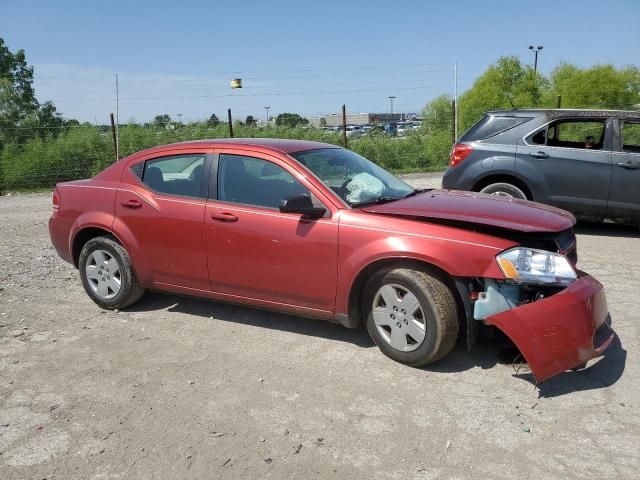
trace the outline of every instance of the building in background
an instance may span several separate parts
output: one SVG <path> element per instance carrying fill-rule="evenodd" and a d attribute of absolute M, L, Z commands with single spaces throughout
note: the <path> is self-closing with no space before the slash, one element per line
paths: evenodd
<path fill-rule="evenodd" d="M 353 113 L 346 115 L 346 123 L 350 125 L 363 125 L 375 123 L 381 123 L 398 122 L 404 120 L 405 114 L 397 113 L 392 114 L 388 113 Z M 309 119 L 312 126 L 321 126 L 323 117 L 326 125 L 326 126 L 331 127 L 342 126 L 342 114 L 332 114 L 317 118 Z"/>

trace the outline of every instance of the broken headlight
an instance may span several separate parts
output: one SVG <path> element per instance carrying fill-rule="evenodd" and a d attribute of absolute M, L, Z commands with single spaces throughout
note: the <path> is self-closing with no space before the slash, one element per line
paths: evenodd
<path fill-rule="evenodd" d="M 576 272 L 566 257 L 556 253 L 522 247 L 516 247 L 500 253 L 496 258 L 501 269 L 506 278 L 517 282 L 550 285 L 568 285 L 574 282 L 577 278 Z"/>

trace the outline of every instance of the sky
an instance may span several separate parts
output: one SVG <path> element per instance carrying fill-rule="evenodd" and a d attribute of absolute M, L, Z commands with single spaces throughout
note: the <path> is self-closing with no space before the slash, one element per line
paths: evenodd
<path fill-rule="evenodd" d="M 514 0 L 450 1 L 306 0 L 234 1 L 144 1 L 0 0 L 0 34 L 12 52 L 24 48 L 28 62 L 34 66 L 36 95 L 41 102 L 51 100 L 65 117 L 104 124 L 116 109 L 115 73 L 119 77 L 119 122 L 151 120 L 155 115 L 166 114 L 183 121 L 201 120 L 214 113 L 222 119 L 230 107 L 235 118 L 243 119 L 248 114 L 264 119 L 267 105 L 270 115 L 292 111 L 310 117 L 338 112 L 344 102 L 349 112 L 389 112 L 389 96 L 395 96 L 394 111 L 419 112 L 429 100 L 442 93 L 455 93 L 454 65 L 457 65 L 458 94 L 469 88 L 477 76 L 502 55 L 515 55 L 528 64 L 534 61 L 529 45 L 543 45 L 537 68 L 546 75 L 563 60 L 583 67 L 606 63 L 621 66 L 640 63 L 640 0 L 528 2 Z M 230 89 L 231 78 L 243 78 L 243 89 Z"/>

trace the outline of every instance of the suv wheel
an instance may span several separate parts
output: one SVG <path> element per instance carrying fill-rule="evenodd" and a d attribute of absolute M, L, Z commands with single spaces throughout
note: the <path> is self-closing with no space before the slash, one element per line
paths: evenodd
<path fill-rule="evenodd" d="M 527 200 L 526 194 L 519 188 L 511 184 L 502 182 L 500 183 L 495 183 L 488 185 L 481 190 L 480 189 L 480 193 L 484 193 L 489 194 L 514 198 Z"/>
<path fill-rule="evenodd" d="M 85 290 L 91 299 L 102 308 L 109 309 L 120 309 L 133 304 L 141 298 L 145 291 L 138 281 L 128 254 L 122 246 L 111 238 L 105 237 L 97 237 L 88 241 L 81 250 L 79 261 L 79 269 L 82 283 Z"/>
<path fill-rule="evenodd" d="M 456 301 L 450 289 L 439 279 L 425 272 L 401 268 L 382 270 L 373 275 L 365 287 L 362 309 L 366 317 L 366 327 L 371 337 L 385 355 L 397 361 L 411 366 L 418 367 L 437 361 L 449 353 L 454 346 L 458 335 L 458 325 Z"/>

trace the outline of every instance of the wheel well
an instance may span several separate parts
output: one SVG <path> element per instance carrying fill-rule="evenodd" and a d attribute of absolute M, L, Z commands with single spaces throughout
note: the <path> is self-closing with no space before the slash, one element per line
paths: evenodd
<path fill-rule="evenodd" d="M 494 183 L 509 183 L 521 189 L 526 195 L 528 200 L 533 200 L 533 196 L 530 189 L 527 184 L 518 178 L 511 175 L 503 174 L 496 175 L 492 175 L 485 177 L 479 181 L 473 186 L 472 190 L 478 192 L 487 186 Z"/>
<path fill-rule="evenodd" d="M 90 240 L 97 237 L 102 236 L 108 237 L 119 243 L 121 243 L 112 233 L 101 228 L 93 227 L 85 228 L 79 231 L 74 238 L 72 249 L 73 261 L 75 266 L 78 267 L 80 253 L 85 244 Z"/>
<path fill-rule="evenodd" d="M 362 322 L 362 312 L 360 306 L 365 286 L 370 277 L 376 272 L 383 269 L 400 268 L 406 268 L 422 271 L 437 277 L 441 280 L 448 286 L 455 298 L 458 309 L 458 314 L 460 325 L 463 329 L 466 328 L 466 315 L 460 294 L 456 287 L 453 279 L 447 272 L 432 264 L 422 261 L 413 259 L 391 258 L 376 261 L 366 266 L 356 277 L 349 293 L 348 304 L 350 324 L 349 326 L 354 328 Z"/>

